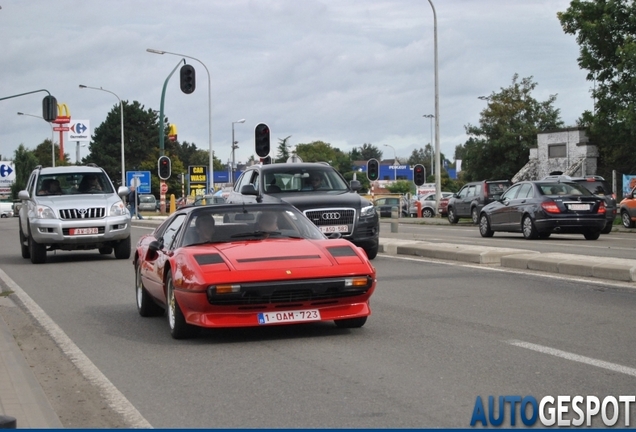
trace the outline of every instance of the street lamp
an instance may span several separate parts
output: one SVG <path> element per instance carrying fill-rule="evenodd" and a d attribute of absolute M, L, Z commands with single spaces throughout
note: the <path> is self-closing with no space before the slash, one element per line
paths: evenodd
<path fill-rule="evenodd" d="M 423 115 L 424 118 L 429 118 L 430 120 L 430 129 L 431 139 L 430 143 L 431 147 L 431 175 L 433 175 L 434 174 L 433 163 L 435 152 L 433 148 L 433 136 L 432 138 L 433 131 L 432 124 L 432 120 L 435 116 L 432 114 L 426 114 L 428 115 Z"/>
<path fill-rule="evenodd" d="M 174 55 L 191 59 L 196 61 L 200 63 L 205 69 L 207 74 L 208 80 L 208 101 L 209 123 L 209 167 L 210 183 L 211 192 L 214 192 L 214 179 L 213 158 L 212 135 L 212 121 L 211 98 L 211 82 L 210 73 L 208 69 L 204 63 L 200 60 L 196 58 L 182 54 L 171 52 L 159 50 L 152 49 L 148 49 L 145 51 L 152 53 L 161 55 L 166 54 Z"/>
<path fill-rule="evenodd" d="M 394 170 L 394 181 L 398 180 L 397 179 L 397 168 L 398 164 L 396 156 L 395 148 L 392 145 L 384 144 L 384 146 L 390 147 L 393 149 L 394 155 L 394 164 L 393 162 Z"/>
<path fill-rule="evenodd" d="M 123 105 L 121 100 L 118 95 L 111 91 L 104 89 L 101 87 L 94 87 L 83 85 L 79 85 L 79 89 L 91 89 L 103 91 L 109 93 L 113 95 L 118 99 L 120 107 L 120 118 L 121 140 L 121 186 L 126 186 L 125 158 L 124 143 L 124 116 Z"/>
<path fill-rule="evenodd" d="M 55 167 L 55 156 L 54 135 L 54 128 L 52 123 L 47 122 L 51 127 L 51 133 L 52 153 L 52 167 Z M 28 116 L 41 119 L 46 121 L 43 117 L 35 115 L 23 113 L 21 112 L 17 112 L 17 115 Z"/>
<path fill-rule="evenodd" d="M 436 206 L 438 206 L 441 199 L 441 177 L 440 154 L 439 131 L 439 95 L 438 72 L 438 48 L 437 25 L 437 21 L 436 12 L 432 0 L 428 0 L 433 12 L 434 20 L 434 69 L 435 91 L 435 168 L 436 198 Z"/>
<path fill-rule="evenodd" d="M 234 124 L 239 123 L 244 123 L 246 119 L 240 119 L 240 120 L 233 122 L 232 123 L 232 147 L 231 145 L 232 153 L 232 163 L 230 173 L 230 178 L 232 186 L 234 186 L 234 180 L 235 158 L 235 149 L 238 148 L 237 141 L 235 141 L 234 134 Z"/>

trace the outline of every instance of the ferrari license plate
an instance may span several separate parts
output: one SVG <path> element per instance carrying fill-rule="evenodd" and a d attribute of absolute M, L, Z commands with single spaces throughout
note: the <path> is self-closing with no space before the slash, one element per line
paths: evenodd
<path fill-rule="evenodd" d="M 319 310 L 298 310 L 296 311 L 266 312 L 257 314 L 258 319 L 258 323 L 262 325 L 280 323 L 293 322 L 316 321 L 321 319 Z"/>
<path fill-rule="evenodd" d="M 81 228 L 69 229 L 69 234 L 72 235 L 87 235 L 98 234 L 98 228 L 94 227 L 95 228 Z"/>
<path fill-rule="evenodd" d="M 344 233 L 348 232 L 348 226 L 346 225 L 335 225 L 331 226 L 321 226 L 319 227 L 322 233 L 333 233 L 337 232 Z"/>
<path fill-rule="evenodd" d="M 570 210 L 584 211 L 588 211 L 590 208 L 589 204 L 570 204 L 569 207 Z"/>

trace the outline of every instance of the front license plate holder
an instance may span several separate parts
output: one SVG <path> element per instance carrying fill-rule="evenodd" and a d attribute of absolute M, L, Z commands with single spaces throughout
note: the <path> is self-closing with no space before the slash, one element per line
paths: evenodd
<path fill-rule="evenodd" d="M 73 228 L 69 229 L 69 235 L 93 235 L 98 234 L 98 228 L 94 227 L 92 228 Z"/>
<path fill-rule="evenodd" d="M 298 322 L 317 321 L 321 320 L 320 311 L 317 309 L 312 309 L 308 310 L 283 311 L 273 312 L 265 312 L 257 313 L 258 323 L 262 325 Z"/>
<path fill-rule="evenodd" d="M 331 225 L 329 226 L 320 226 L 319 228 L 322 233 L 327 234 L 334 233 L 336 232 L 345 233 L 349 231 L 349 229 L 347 225 Z"/>

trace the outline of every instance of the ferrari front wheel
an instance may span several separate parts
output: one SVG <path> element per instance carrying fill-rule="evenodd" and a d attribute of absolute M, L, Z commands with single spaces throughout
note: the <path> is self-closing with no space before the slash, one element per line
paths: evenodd
<path fill-rule="evenodd" d="M 155 303 L 143 285 L 141 275 L 141 267 L 138 261 L 135 267 L 135 281 L 136 301 L 139 314 L 143 317 L 159 316 L 163 313 L 163 309 Z"/>
<path fill-rule="evenodd" d="M 198 327 L 188 324 L 176 299 L 174 292 L 173 278 L 172 277 L 171 271 L 168 271 L 166 278 L 167 298 L 167 313 L 171 336 L 175 339 L 186 339 L 194 336 L 198 333 L 199 329 Z"/>
<path fill-rule="evenodd" d="M 363 326 L 366 322 L 368 317 L 364 317 L 355 318 L 336 320 L 334 321 L 336 326 L 339 328 L 359 328 Z"/>

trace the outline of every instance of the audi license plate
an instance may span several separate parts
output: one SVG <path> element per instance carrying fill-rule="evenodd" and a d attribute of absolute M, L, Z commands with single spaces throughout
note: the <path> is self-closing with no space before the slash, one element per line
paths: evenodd
<path fill-rule="evenodd" d="M 81 228 L 69 229 L 69 234 L 72 235 L 87 235 L 98 234 L 98 228 L 94 227 L 95 228 Z"/>
<path fill-rule="evenodd" d="M 348 226 L 346 225 L 334 225 L 332 226 L 321 226 L 319 227 L 321 232 L 324 233 L 333 233 L 337 232 L 344 233 L 348 232 Z"/>
<path fill-rule="evenodd" d="M 258 323 L 262 325 L 279 323 L 313 321 L 317 321 L 321 319 L 319 310 L 299 310 L 295 311 L 267 312 L 257 314 Z"/>
<path fill-rule="evenodd" d="M 590 208 L 589 204 L 570 204 L 569 207 L 570 210 L 584 211 L 588 211 Z"/>

